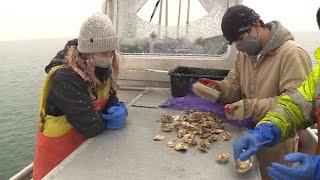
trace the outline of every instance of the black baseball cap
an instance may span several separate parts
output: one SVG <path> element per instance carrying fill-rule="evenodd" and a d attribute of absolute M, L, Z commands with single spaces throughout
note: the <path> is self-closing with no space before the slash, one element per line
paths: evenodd
<path fill-rule="evenodd" d="M 230 44 L 237 38 L 242 34 L 250 30 L 253 25 L 258 21 L 260 20 L 260 16 L 252 9 L 246 6 L 242 5 L 237 5 L 229 8 L 228 9 L 225 13 L 222 19 L 221 28 L 224 36 Z"/>

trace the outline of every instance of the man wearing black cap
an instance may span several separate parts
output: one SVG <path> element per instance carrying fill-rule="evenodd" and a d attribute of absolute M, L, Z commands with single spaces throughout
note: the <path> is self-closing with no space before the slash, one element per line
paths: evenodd
<path fill-rule="evenodd" d="M 207 99 L 216 99 L 221 103 L 227 103 L 225 109 L 228 119 L 233 120 L 239 120 L 250 119 L 256 124 L 266 113 L 270 108 L 276 105 L 276 97 L 286 92 L 296 89 L 306 79 L 312 68 L 311 61 L 306 51 L 301 48 L 294 40 L 292 34 L 277 21 L 264 24 L 259 15 L 253 10 L 248 7 L 242 5 L 238 5 L 229 8 L 223 16 L 221 27 L 224 36 L 230 44 L 235 44 L 238 50 L 235 66 L 224 80 L 220 81 L 206 80 L 200 79 L 199 82 L 216 90 L 216 97 Z M 263 148 L 257 156 L 261 173 L 263 179 L 268 179 L 266 168 L 272 161 L 284 163 L 283 158 L 284 155 L 296 151 L 297 147 L 297 140 L 292 138 L 272 148 Z M 214 93 L 209 94 L 214 96 Z"/>
<path fill-rule="evenodd" d="M 299 88 L 289 94 L 285 94 L 278 97 L 276 106 L 267 112 L 266 116 L 262 118 L 254 130 L 249 130 L 249 132 L 241 135 L 235 142 L 233 146 L 234 152 L 234 159 L 239 159 L 243 161 L 247 160 L 265 146 L 271 147 L 275 144 L 283 141 L 299 130 L 304 129 L 317 123 L 317 125 L 318 133 L 320 130 L 320 64 L 318 63 L 313 70 Z M 297 180 L 305 180 L 309 179 L 320 180 L 320 135 L 318 134 L 318 143 L 316 149 L 316 156 L 299 152 L 288 154 L 284 156 L 285 161 L 292 163 L 296 163 L 296 165 L 292 167 L 273 162 L 268 168 L 268 174 L 274 179 Z M 320 46 L 314 53 L 317 62 L 320 61 Z M 320 7 L 317 12 L 317 21 L 320 30 Z M 261 142 L 270 142 L 265 144 Z"/>

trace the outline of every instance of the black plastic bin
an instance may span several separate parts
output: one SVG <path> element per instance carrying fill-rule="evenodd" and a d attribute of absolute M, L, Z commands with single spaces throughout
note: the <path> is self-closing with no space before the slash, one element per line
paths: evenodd
<path fill-rule="evenodd" d="M 197 79 L 202 78 L 206 78 L 214 80 L 222 80 L 228 74 L 229 70 L 211 69 L 188 67 L 178 66 L 178 67 L 174 69 L 169 71 L 170 78 L 171 82 L 171 93 L 173 97 L 181 97 L 185 96 L 192 83 L 196 81 Z"/>

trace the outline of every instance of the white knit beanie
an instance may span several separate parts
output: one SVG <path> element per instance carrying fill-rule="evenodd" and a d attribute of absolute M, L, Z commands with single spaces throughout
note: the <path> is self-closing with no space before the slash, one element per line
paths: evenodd
<path fill-rule="evenodd" d="M 118 48 L 118 42 L 117 35 L 108 16 L 102 13 L 95 13 L 82 24 L 78 38 L 78 46 L 77 48 L 79 52 L 86 53 L 102 53 L 108 51 L 117 50 Z"/>

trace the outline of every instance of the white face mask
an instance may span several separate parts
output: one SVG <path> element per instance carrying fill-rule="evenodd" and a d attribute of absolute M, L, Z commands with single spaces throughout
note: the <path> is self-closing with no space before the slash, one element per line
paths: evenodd
<path fill-rule="evenodd" d="M 112 64 L 113 60 L 113 56 L 109 57 L 96 56 L 95 54 L 94 59 L 94 64 L 96 67 L 105 68 L 109 67 Z"/>

